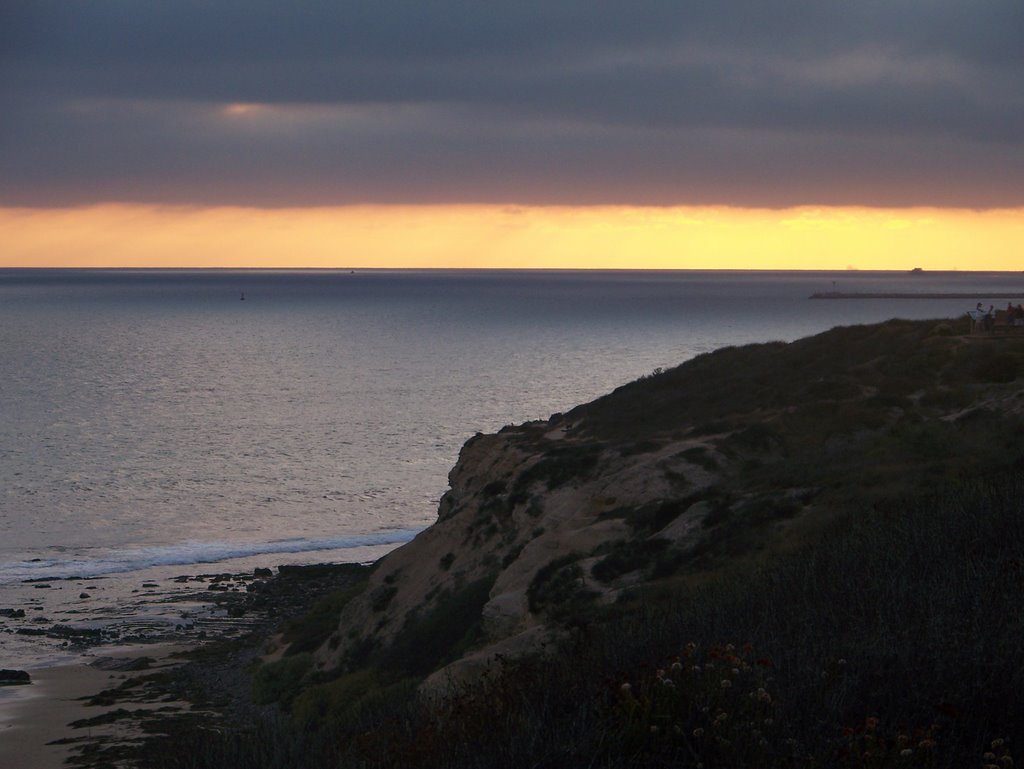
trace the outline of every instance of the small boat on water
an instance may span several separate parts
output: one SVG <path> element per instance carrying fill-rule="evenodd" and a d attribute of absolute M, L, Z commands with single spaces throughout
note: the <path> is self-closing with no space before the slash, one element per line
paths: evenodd
<path fill-rule="evenodd" d="M 245 301 L 245 295 L 244 290 L 242 293 L 241 291 L 240 299 L 241 301 Z"/>

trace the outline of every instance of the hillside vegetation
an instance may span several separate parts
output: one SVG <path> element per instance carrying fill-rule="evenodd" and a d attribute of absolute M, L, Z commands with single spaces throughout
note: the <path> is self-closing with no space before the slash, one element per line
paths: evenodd
<path fill-rule="evenodd" d="M 283 715 L 226 735 L 187 735 L 195 747 L 156 762 L 161 766 L 286 767 L 323 766 L 917 766 L 1012 765 L 1012 737 L 1024 734 L 1024 485 L 1022 477 L 1024 338 L 974 338 L 951 322 L 892 322 L 839 329 L 800 341 L 723 349 L 639 380 L 570 412 L 469 440 L 460 457 L 434 527 L 377 563 L 362 586 L 330 598 L 307 618 L 290 622 L 279 659 L 253 671 L 254 695 Z"/>

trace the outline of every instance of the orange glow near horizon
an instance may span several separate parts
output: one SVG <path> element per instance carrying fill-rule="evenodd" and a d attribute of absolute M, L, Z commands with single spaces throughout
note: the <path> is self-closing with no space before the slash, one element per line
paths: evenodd
<path fill-rule="evenodd" d="M 1020 270 L 1024 235 L 1024 209 L 993 210 L 828 208 L 744 209 L 721 207 L 649 207 L 403 206 L 362 206 L 280 209 L 170 207 L 110 204 L 68 209 L 0 208 L 0 267 L 429 268 L 696 269 L 837 269 Z"/>

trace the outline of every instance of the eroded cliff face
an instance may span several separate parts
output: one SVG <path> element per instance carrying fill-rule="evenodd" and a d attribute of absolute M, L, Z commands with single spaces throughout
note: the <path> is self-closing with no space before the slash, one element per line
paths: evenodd
<path fill-rule="evenodd" d="M 1024 339 L 1001 339 L 998 348 L 956 335 L 947 324 L 897 322 L 838 330 L 790 344 L 773 343 L 719 351 L 627 386 L 565 414 L 475 437 L 467 442 L 449 476 L 450 489 L 441 500 L 437 523 L 377 563 L 366 590 L 344 608 L 336 634 L 315 654 L 319 669 L 345 671 L 365 665 L 398 665 L 426 676 L 426 690 L 474 675 L 495 656 L 535 652 L 565 633 L 581 611 L 600 611 L 634 591 L 687 578 L 808 539 L 826 520 L 900 495 L 917 493 L 944 479 L 1021 462 L 1023 393 L 1016 376 L 1024 371 Z"/>
<path fill-rule="evenodd" d="M 537 649 L 560 632 L 562 611 L 578 603 L 612 603 L 623 589 L 636 583 L 648 560 L 691 545 L 709 506 L 699 500 L 674 510 L 670 520 L 657 521 L 657 510 L 664 501 L 710 488 L 720 476 L 711 469 L 716 452 L 702 440 L 684 439 L 636 450 L 594 442 L 577 425 L 557 416 L 548 422 L 531 423 L 490 435 L 479 435 L 468 441 L 449 476 L 450 490 L 442 497 L 437 523 L 379 562 L 364 596 L 347 606 L 336 638 L 318 653 L 320 664 L 328 669 L 341 665 L 360 648 L 384 648 L 411 624 L 421 621 L 441 606 L 468 591 L 483 595 L 479 625 L 472 628 L 474 650 L 433 676 L 438 683 L 472 673 L 496 654 L 512 655 Z M 630 553 L 619 554 L 623 564 L 594 572 L 594 567 L 629 542 Z M 630 515 L 646 510 L 652 520 L 630 520 Z"/>

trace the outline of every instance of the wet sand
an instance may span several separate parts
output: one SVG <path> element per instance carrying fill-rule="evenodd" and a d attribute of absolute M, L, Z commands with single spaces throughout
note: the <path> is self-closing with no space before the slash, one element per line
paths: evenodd
<path fill-rule="evenodd" d="M 0 693 L 0 766 L 23 769 L 58 769 L 66 766 L 65 761 L 72 753 L 77 743 L 68 739 L 96 737 L 99 733 L 130 738 L 131 734 L 124 725 L 115 723 L 76 729 L 70 724 L 81 719 L 93 719 L 123 705 L 100 706 L 87 704 L 89 698 L 113 686 L 134 673 L 98 667 L 107 659 L 128 661 L 141 657 L 155 658 L 148 671 L 180 663 L 169 655 L 190 647 L 179 645 L 141 645 L 114 649 L 104 648 L 95 657 L 82 657 L 82 662 L 32 670 L 32 684 L 6 689 Z M 143 708 L 167 707 L 167 702 L 155 704 L 140 703 L 132 707 Z"/>

